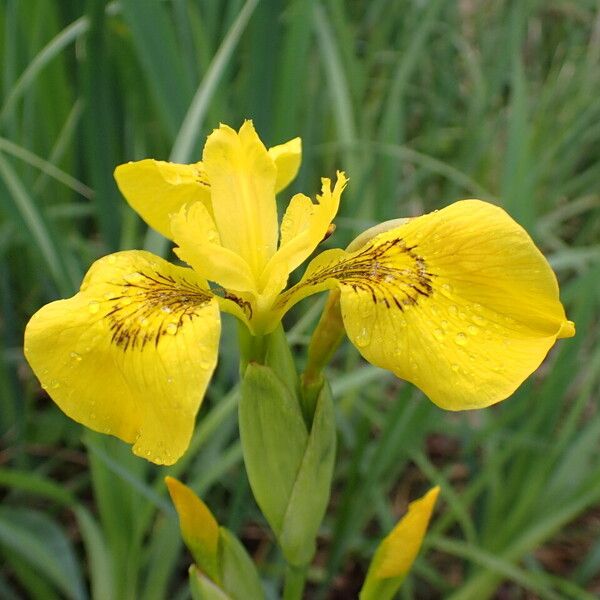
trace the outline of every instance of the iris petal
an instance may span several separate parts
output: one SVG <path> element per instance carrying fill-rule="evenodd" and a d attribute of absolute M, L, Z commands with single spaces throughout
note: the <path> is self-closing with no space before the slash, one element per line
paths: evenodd
<path fill-rule="evenodd" d="M 415 384 L 437 405 L 452 410 L 484 407 L 506 398 L 538 367 L 557 338 L 574 334 L 573 324 L 566 319 L 554 273 L 527 233 L 500 208 L 476 199 L 456 203 L 442 210 L 416 218 L 377 236 L 356 252 L 330 251 L 318 257 L 310 264 L 302 281 L 282 297 L 283 310 L 308 294 L 338 285 L 341 290 L 342 315 L 349 338 L 369 362 L 392 371 L 398 376 Z"/>
<path fill-rule="evenodd" d="M 220 328 L 218 304 L 202 280 L 192 270 L 175 266 L 147 252 L 127 251 L 107 256 L 93 264 L 75 297 L 46 305 L 31 318 L 25 333 L 25 354 L 35 373 L 52 398 L 68 416 L 94 430 L 114 435 L 133 445 L 133 452 L 158 464 L 172 464 L 181 456 L 188 446 L 196 415 L 216 363 Z"/>
<path fill-rule="evenodd" d="M 139 161 L 126 163 L 117 167 L 114 173 L 119 189 L 130 205 L 144 220 L 147 224 L 155 229 L 168 239 L 172 239 L 170 228 L 170 215 L 178 212 L 183 205 L 199 201 L 210 211 L 210 187 L 204 167 L 201 162 L 187 165 L 149 159 Z"/>

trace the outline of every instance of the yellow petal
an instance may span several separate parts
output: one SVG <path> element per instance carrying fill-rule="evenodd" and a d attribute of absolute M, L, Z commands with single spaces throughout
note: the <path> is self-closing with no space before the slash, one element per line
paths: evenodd
<path fill-rule="evenodd" d="M 211 578 L 218 583 L 218 554 L 219 526 L 212 513 L 204 503 L 189 487 L 172 477 L 166 477 L 165 481 L 179 518 L 180 528 L 184 542 L 190 551 L 197 566 Z"/>
<path fill-rule="evenodd" d="M 301 139 L 297 137 L 283 144 L 269 148 L 268 153 L 274 162 L 277 170 L 277 175 L 275 185 L 275 191 L 279 192 L 290 184 L 297 175 L 301 162 Z"/>
<path fill-rule="evenodd" d="M 216 363 L 220 328 L 218 304 L 201 279 L 192 270 L 175 266 L 147 252 L 126 251 L 104 257 L 93 264 L 83 282 L 79 293 L 69 299 L 54 302 L 43 307 L 31 319 L 25 331 L 25 354 L 35 373 L 52 398 L 68 416 L 94 430 L 114 435 L 133 445 L 133 452 L 158 464 L 172 464 L 182 455 L 188 446 L 196 415 Z"/>
<path fill-rule="evenodd" d="M 171 219 L 171 229 L 174 241 L 179 246 L 174 250 L 181 260 L 192 266 L 199 275 L 208 280 L 213 281 L 226 288 L 241 291 L 252 291 L 256 289 L 256 284 L 250 268 L 243 258 L 231 250 L 224 247 L 220 244 L 220 238 L 210 214 L 201 203 L 196 203 L 184 206 Z"/>
<path fill-rule="evenodd" d="M 375 567 L 375 578 L 389 578 L 405 575 L 410 569 L 416 558 L 422 544 L 440 488 L 436 486 L 427 492 L 423 497 L 410 503 L 406 514 L 398 523 L 391 532 L 382 542 L 377 552 L 377 563 Z"/>
<path fill-rule="evenodd" d="M 331 190 L 331 181 L 326 178 L 322 179 L 322 190 L 315 205 L 306 195 L 298 194 L 293 197 L 284 215 L 281 227 L 280 246 L 277 252 L 269 262 L 262 276 L 262 287 L 269 293 L 277 293 L 285 287 L 289 274 L 310 256 L 314 250 L 326 235 L 328 228 L 338 211 L 341 195 L 347 183 L 344 172 L 338 172 L 335 187 Z"/>
<path fill-rule="evenodd" d="M 210 188 L 204 168 L 201 162 L 189 165 L 184 165 L 149 159 L 123 164 L 117 167 L 114 174 L 119 189 L 130 205 L 144 220 L 148 224 L 167 238 L 172 239 L 170 229 L 170 215 L 177 212 L 184 204 L 199 201 L 210 208 Z"/>
<path fill-rule="evenodd" d="M 275 164 L 257 135 L 251 122 L 246 120 L 238 133 L 223 124 L 209 136 L 204 149 L 203 160 L 211 185 L 213 214 L 222 245 L 240 255 L 249 265 L 252 272 L 258 278 L 271 255 L 275 252 L 278 234 L 277 227 L 277 213 L 275 199 L 275 183 L 277 174 Z"/>
<path fill-rule="evenodd" d="M 328 252 L 311 263 L 303 280 L 282 297 L 285 308 L 310 293 L 332 286 L 336 280 L 341 288 L 341 309 L 348 336 L 366 359 L 417 385 L 439 406 L 452 410 L 484 407 L 508 397 L 540 364 L 558 337 L 575 333 L 567 319 L 559 299 L 557 280 L 548 264 L 525 231 L 500 208 L 476 199 L 456 203 L 442 210 L 416 218 L 374 238 L 361 249 L 352 253 Z"/>

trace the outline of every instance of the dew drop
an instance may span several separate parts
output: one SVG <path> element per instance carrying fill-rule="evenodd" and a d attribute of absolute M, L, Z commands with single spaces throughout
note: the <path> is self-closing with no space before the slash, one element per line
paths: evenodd
<path fill-rule="evenodd" d="M 467 343 L 467 338 L 465 334 L 462 332 L 460 332 L 455 336 L 455 340 L 456 344 L 463 346 Z"/>
<path fill-rule="evenodd" d="M 471 335 L 475 335 L 478 333 L 479 329 L 474 325 L 469 325 L 467 329 L 468 333 Z"/>
<path fill-rule="evenodd" d="M 60 382 L 53 380 L 51 383 L 51 388 L 54 389 L 58 389 L 60 386 Z"/>
<path fill-rule="evenodd" d="M 477 312 L 481 312 L 483 308 L 481 304 L 477 303 L 473 304 L 473 310 Z"/>
<path fill-rule="evenodd" d="M 167 380 L 166 380 L 168 384 L 172 384 L 174 382 L 174 378 L 172 377 L 168 377 Z"/>
<path fill-rule="evenodd" d="M 481 326 L 485 325 L 486 321 L 482 316 L 478 315 L 474 315 L 472 318 L 473 322 Z"/>
<path fill-rule="evenodd" d="M 161 311 L 166 314 L 170 314 L 172 311 L 172 309 L 168 306 L 165 305 L 161 307 Z"/>
<path fill-rule="evenodd" d="M 90 301 L 88 305 L 88 309 L 91 314 L 95 314 L 99 312 L 100 306 L 99 302 L 93 300 L 91 301 Z"/>
<path fill-rule="evenodd" d="M 413 371 L 417 371 L 418 369 L 418 365 L 416 361 L 412 360 L 410 362 L 410 366 Z"/>
<path fill-rule="evenodd" d="M 455 364 L 453 364 L 452 363 L 451 368 L 453 372 L 458 372 L 459 370 L 459 365 Z"/>
<path fill-rule="evenodd" d="M 441 286 L 446 293 L 450 293 L 452 290 L 451 284 L 445 283 Z"/>
<path fill-rule="evenodd" d="M 218 233 L 214 230 L 210 230 L 207 234 L 207 239 L 209 243 L 218 243 L 219 239 Z"/>
<path fill-rule="evenodd" d="M 403 328 L 407 326 L 406 320 L 402 318 L 401 318 L 399 319 L 398 320 L 398 325 Z"/>
<path fill-rule="evenodd" d="M 127 296 L 125 296 L 120 300 L 121 305 L 126 306 L 130 305 L 133 301 L 131 297 Z"/>
<path fill-rule="evenodd" d="M 47 390 L 48 388 L 47 384 L 43 383 L 42 382 L 41 387 L 43 390 Z"/>
<path fill-rule="evenodd" d="M 170 335 L 175 335 L 177 332 L 177 325 L 174 323 L 169 323 L 166 327 L 166 332 Z"/>
<path fill-rule="evenodd" d="M 435 336 L 437 340 L 441 341 L 443 340 L 445 335 L 443 331 L 440 329 L 435 329 L 434 332 L 434 336 Z"/>
<path fill-rule="evenodd" d="M 448 311 L 449 309 L 449 312 L 452 316 L 456 316 L 458 312 L 457 306 L 453 305 L 450 305 Z"/>
<path fill-rule="evenodd" d="M 81 355 L 76 352 L 71 352 L 70 355 L 71 359 L 72 359 L 77 362 L 80 362 L 82 359 Z"/>
<path fill-rule="evenodd" d="M 367 327 L 363 327 L 355 338 L 355 342 L 357 346 L 361 347 L 365 347 L 370 343 L 371 337 L 371 331 Z"/>
<path fill-rule="evenodd" d="M 466 313 L 462 311 L 459 311 L 458 315 L 461 320 L 465 320 L 466 318 Z"/>
<path fill-rule="evenodd" d="M 94 413 L 90 413 L 90 418 L 91 420 L 95 420 L 96 418 L 96 414 Z"/>
<path fill-rule="evenodd" d="M 206 358 L 204 357 L 200 359 L 198 364 L 200 369 L 205 370 L 209 369 L 210 365 L 210 361 Z"/>
<path fill-rule="evenodd" d="M 449 324 L 448 321 L 444 320 L 441 321 L 441 326 L 443 330 L 447 330 L 449 328 Z"/>
<path fill-rule="evenodd" d="M 148 324 L 148 319 L 144 317 L 141 317 L 138 322 L 142 326 L 144 326 Z"/>
<path fill-rule="evenodd" d="M 104 295 L 105 300 L 111 300 L 115 298 L 116 296 L 117 295 L 113 292 L 106 292 Z"/>

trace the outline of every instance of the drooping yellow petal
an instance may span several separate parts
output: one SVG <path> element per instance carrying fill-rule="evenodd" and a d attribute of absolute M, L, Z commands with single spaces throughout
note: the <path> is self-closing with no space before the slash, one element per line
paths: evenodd
<path fill-rule="evenodd" d="M 57 301 L 42 307 L 31 319 L 25 331 L 25 354 L 35 373 L 52 398 L 68 416 L 94 430 L 114 435 L 133 445 L 133 452 L 158 464 L 172 464 L 186 451 L 193 428 L 195 417 L 216 364 L 220 327 L 218 304 L 204 283 L 192 270 L 175 266 L 147 252 L 128 251 L 109 255 L 95 262 L 88 272 L 78 293 L 70 299 Z"/>
<path fill-rule="evenodd" d="M 275 184 L 277 173 L 275 165 L 255 131 L 251 121 L 246 121 L 238 132 L 223 124 L 209 136 L 204 149 L 203 160 L 212 189 L 211 196 L 214 219 L 223 246 L 239 254 L 249 265 L 257 280 L 268 260 L 276 250 L 277 238 L 277 213 L 275 199 Z"/>
<path fill-rule="evenodd" d="M 213 580 L 219 583 L 218 564 L 218 554 L 219 526 L 212 513 L 204 503 L 189 487 L 172 477 L 166 477 L 165 481 L 179 518 L 180 528 L 184 542 L 190 551 L 197 566 Z"/>
<path fill-rule="evenodd" d="M 277 175 L 275 185 L 275 191 L 278 192 L 287 187 L 296 176 L 300 167 L 302 154 L 301 150 L 301 139 L 297 137 L 283 144 L 269 148 L 268 153 L 274 162 L 277 170 Z"/>
<path fill-rule="evenodd" d="M 366 579 L 360 594 L 360 600 L 381 600 L 392 597 L 408 573 L 414 562 L 421 547 L 439 491 L 439 487 L 434 487 L 421 498 L 410 503 L 406 514 L 398 523 L 392 531 L 380 544 L 371 562 Z"/>
<path fill-rule="evenodd" d="M 206 279 L 217 283 L 225 288 L 241 291 L 253 291 L 257 288 L 253 275 L 244 259 L 230 249 L 223 247 L 220 243 L 220 238 L 211 216 L 201 203 L 196 203 L 184 206 L 171 219 L 171 228 L 173 239 L 178 246 L 174 250 L 181 260 L 192 266 L 198 274 Z"/>
<path fill-rule="evenodd" d="M 475 199 L 456 203 L 442 210 L 419 217 L 374 238 L 361 249 L 351 253 L 336 251 L 325 252 L 311 263 L 302 281 L 279 301 L 286 307 L 312 292 L 340 284 L 342 314 L 348 336 L 368 361 L 391 371 L 421 388 L 430 399 L 443 408 L 454 410 L 484 407 L 506 398 L 538 367 L 557 338 L 574 334 L 573 325 L 566 319 L 554 273 L 527 233 L 500 208 Z"/>
<path fill-rule="evenodd" d="M 188 165 L 178 164 L 149 159 L 126 163 L 117 167 L 114 174 L 118 187 L 129 204 L 144 220 L 149 225 L 166 237 L 172 239 L 170 228 L 170 214 L 177 213 L 184 204 L 200 201 L 210 210 L 210 187 L 202 162 Z"/>
<path fill-rule="evenodd" d="M 269 292 L 277 293 L 285 287 L 289 274 L 303 262 L 314 250 L 323 239 L 327 232 L 328 228 L 338 211 L 341 195 L 347 183 L 344 172 L 338 172 L 335 187 L 331 190 L 331 180 L 326 178 L 322 179 L 322 190 L 315 205 L 306 195 L 298 194 L 293 197 L 286 211 L 282 220 L 279 249 L 269 262 L 262 276 L 262 286 Z"/>

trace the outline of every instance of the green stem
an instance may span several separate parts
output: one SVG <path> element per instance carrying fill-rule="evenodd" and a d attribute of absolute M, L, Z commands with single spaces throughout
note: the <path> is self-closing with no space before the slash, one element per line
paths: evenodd
<path fill-rule="evenodd" d="M 287 565 L 286 569 L 283 594 L 283 600 L 301 600 L 303 596 L 303 593 L 306 581 L 307 567 L 296 567 L 291 565 Z"/>

